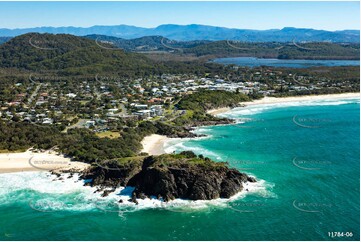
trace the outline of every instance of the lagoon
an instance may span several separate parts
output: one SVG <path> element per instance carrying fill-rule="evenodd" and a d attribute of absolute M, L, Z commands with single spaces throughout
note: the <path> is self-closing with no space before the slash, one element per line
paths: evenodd
<path fill-rule="evenodd" d="M 228 65 L 232 64 L 240 66 L 254 67 L 265 66 L 277 67 L 298 68 L 306 68 L 324 66 L 324 67 L 341 66 L 360 66 L 360 60 L 320 60 L 288 59 L 270 59 L 250 57 L 233 57 L 231 58 L 218 58 L 213 60 L 213 62 Z"/>

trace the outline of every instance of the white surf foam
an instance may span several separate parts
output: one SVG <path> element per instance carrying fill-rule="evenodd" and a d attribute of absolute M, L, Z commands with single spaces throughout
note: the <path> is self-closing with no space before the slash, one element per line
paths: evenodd
<path fill-rule="evenodd" d="M 23 172 L 19 173 L 0 174 L 0 204 L 10 204 L 20 199 L 27 202 L 30 207 L 41 212 L 50 212 L 67 210 L 72 211 L 99 210 L 105 212 L 112 212 L 123 213 L 136 211 L 142 209 L 162 209 L 177 212 L 197 211 L 214 207 L 226 207 L 228 202 L 243 198 L 249 194 L 262 197 L 268 197 L 273 196 L 271 191 L 272 185 L 268 184 L 263 180 L 259 180 L 255 183 L 244 183 L 244 190 L 229 199 L 202 200 L 194 201 L 178 199 L 168 202 L 154 198 L 137 199 L 139 204 L 137 205 L 129 201 L 133 188 L 129 187 L 120 187 L 106 197 L 101 197 L 101 193 L 95 193 L 96 187 L 83 186 L 84 181 L 78 180 L 79 177 L 77 173 L 71 178 L 67 178 L 70 174 L 64 174 L 60 177 L 65 180 L 53 180 L 57 177 L 47 172 Z M 122 203 L 118 202 L 122 199 Z"/>
<path fill-rule="evenodd" d="M 169 154 L 180 151 L 192 151 L 197 154 L 202 154 L 203 156 L 213 158 L 217 160 L 222 160 L 222 156 L 214 152 L 201 147 L 193 146 L 189 145 L 187 142 L 191 140 L 193 138 L 188 138 L 186 139 L 173 139 L 169 141 L 164 144 L 164 148 L 165 152 Z M 197 138 L 195 139 L 200 139 L 198 138 Z"/>
<path fill-rule="evenodd" d="M 232 118 L 236 119 L 243 115 L 251 115 L 261 113 L 268 110 L 278 108 L 292 107 L 301 106 L 334 106 L 355 103 L 360 103 L 360 99 L 356 98 L 345 98 L 343 99 L 339 99 L 311 100 L 297 101 L 280 103 L 264 104 L 260 104 L 243 107 L 236 108 L 224 113 L 217 115 L 219 117 L 223 117 Z"/>

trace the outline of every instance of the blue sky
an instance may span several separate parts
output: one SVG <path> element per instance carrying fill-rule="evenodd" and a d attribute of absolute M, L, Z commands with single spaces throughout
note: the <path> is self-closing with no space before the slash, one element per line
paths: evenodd
<path fill-rule="evenodd" d="M 360 9 L 359 2 L 0 2 L 0 28 L 19 28 L 45 26 L 68 26 L 87 27 L 95 25 L 115 25 L 124 24 L 145 27 L 155 27 L 159 25 L 171 23 L 176 24 L 201 24 L 235 28 L 258 29 L 267 29 L 287 27 L 300 27 L 331 30 L 354 29 L 360 29 Z"/>

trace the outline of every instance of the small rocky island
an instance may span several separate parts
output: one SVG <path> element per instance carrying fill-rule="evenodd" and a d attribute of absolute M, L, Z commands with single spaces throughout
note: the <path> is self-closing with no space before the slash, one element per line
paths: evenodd
<path fill-rule="evenodd" d="M 101 196 L 106 196 L 120 186 L 126 186 L 135 187 L 132 197 L 132 201 L 136 203 L 136 198 L 144 198 L 154 196 L 169 201 L 177 198 L 193 200 L 207 200 L 219 198 L 228 198 L 243 190 L 244 182 L 257 182 L 254 178 L 242 173 L 235 169 L 229 168 L 225 162 L 215 162 L 201 156 L 197 156 L 192 152 L 186 151 L 179 154 L 168 154 L 157 156 L 149 156 L 125 158 L 100 163 L 96 162 L 89 168 L 82 173 L 81 178 L 89 181 L 86 185 L 100 187 L 99 192 L 103 192 Z"/>

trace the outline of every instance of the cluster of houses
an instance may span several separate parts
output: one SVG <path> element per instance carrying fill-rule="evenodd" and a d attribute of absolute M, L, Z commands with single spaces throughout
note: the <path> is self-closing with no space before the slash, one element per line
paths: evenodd
<path fill-rule="evenodd" d="M 0 101 L 0 118 L 7 119 L 13 119 L 15 115 L 19 120 L 41 124 L 54 124 L 54 117 L 67 119 L 76 117 L 82 119 L 91 120 L 83 126 L 87 127 L 97 126 L 106 127 L 106 123 L 116 120 L 129 118 L 144 119 L 150 119 L 164 116 L 165 112 L 175 99 L 179 100 L 182 96 L 191 94 L 203 89 L 210 90 L 220 90 L 247 94 L 258 93 L 266 96 L 279 92 L 292 92 L 319 89 L 329 85 L 328 79 L 321 78 L 312 85 L 307 84 L 312 77 L 299 76 L 265 69 L 251 71 L 232 79 L 217 76 L 209 77 L 200 77 L 190 74 L 177 75 L 169 74 L 144 78 L 133 79 L 111 78 L 106 81 L 98 80 L 82 80 L 76 83 L 67 83 L 65 79 L 59 82 L 47 82 L 43 79 L 43 84 L 30 83 L 31 87 L 24 88 L 20 82 L 14 85 L 22 91 L 15 95 L 12 101 L 8 102 Z"/>
<path fill-rule="evenodd" d="M 53 124 L 54 122 L 54 120 L 48 116 L 50 111 L 45 111 L 47 112 L 37 114 L 35 110 L 31 110 L 28 112 L 24 112 L 26 111 L 20 112 L 12 112 L 8 111 L 2 112 L 0 110 L 0 117 L 3 117 L 1 118 L 11 120 L 15 117 L 24 122 L 26 122 L 36 124 Z"/>
<path fill-rule="evenodd" d="M 163 106 L 161 105 L 153 105 L 148 108 L 148 105 L 138 104 L 132 103 L 131 106 L 138 110 L 133 113 L 133 114 L 138 116 L 142 118 L 143 119 L 145 119 L 153 117 L 162 116 L 164 112 Z"/>

